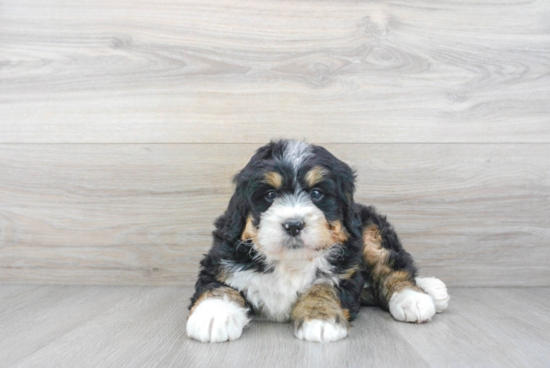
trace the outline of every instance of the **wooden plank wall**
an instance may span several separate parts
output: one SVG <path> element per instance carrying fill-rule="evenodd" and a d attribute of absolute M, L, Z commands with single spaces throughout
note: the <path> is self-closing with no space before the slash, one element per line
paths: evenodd
<path fill-rule="evenodd" d="M 375 205 L 390 217 L 424 274 L 436 275 L 452 286 L 550 286 L 550 1 L 497 0 L 426 1 L 110 0 L 87 1 L 47 0 L 1 0 L 0 5 L 0 282 L 22 283 L 181 285 L 194 284 L 198 260 L 209 247 L 213 221 L 225 208 L 232 190 L 230 179 L 259 146 L 276 137 L 303 138 L 322 145 L 359 170 L 358 200 Z"/>

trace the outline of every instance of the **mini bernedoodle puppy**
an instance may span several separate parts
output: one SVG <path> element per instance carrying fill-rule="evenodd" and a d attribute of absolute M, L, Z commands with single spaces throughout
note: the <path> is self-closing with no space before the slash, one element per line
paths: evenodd
<path fill-rule="evenodd" d="M 246 167 L 235 176 L 236 189 L 225 212 L 215 223 L 213 246 L 201 262 L 201 268 L 187 323 L 187 335 L 202 342 L 219 342 L 238 339 L 253 314 L 258 314 L 272 321 L 293 321 L 295 337 L 309 341 L 328 342 L 346 338 L 351 320 L 357 316 L 361 305 L 376 305 L 388 310 L 396 320 L 420 323 L 430 320 L 436 313 L 446 310 L 449 298 L 445 284 L 437 278 L 419 278 L 410 255 L 403 248 L 396 233 L 385 217 L 377 214 L 374 208 L 355 203 L 353 198 L 355 175 L 353 170 L 322 147 L 293 140 L 279 140 L 259 148 Z"/>

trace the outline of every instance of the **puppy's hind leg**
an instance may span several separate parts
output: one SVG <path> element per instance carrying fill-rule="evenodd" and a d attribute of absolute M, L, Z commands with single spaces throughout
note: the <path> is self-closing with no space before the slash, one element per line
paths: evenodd
<path fill-rule="evenodd" d="M 436 306 L 433 297 L 417 286 L 415 280 L 416 271 L 411 256 L 403 249 L 395 232 L 384 216 L 378 215 L 372 207 L 361 206 L 359 210 L 364 225 L 363 234 L 364 246 L 363 251 L 368 273 L 368 278 L 372 285 L 373 295 L 381 306 L 388 309 L 393 317 L 400 321 L 420 323 L 428 321 L 436 314 Z"/>

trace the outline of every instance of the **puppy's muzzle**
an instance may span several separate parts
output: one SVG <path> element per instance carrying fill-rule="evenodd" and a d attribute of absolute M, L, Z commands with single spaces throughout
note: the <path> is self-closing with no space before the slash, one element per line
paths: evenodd
<path fill-rule="evenodd" d="M 283 225 L 283 226 L 286 232 L 290 235 L 294 237 L 298 235 L 305 225 L 302 221 L 294 220 L 295 219 L 287 221 Z"/>

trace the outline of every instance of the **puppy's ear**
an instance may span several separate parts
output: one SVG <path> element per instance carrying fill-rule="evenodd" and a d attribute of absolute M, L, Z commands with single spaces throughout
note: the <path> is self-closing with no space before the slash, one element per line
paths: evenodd
<path fill-rule="evenodd" d="M 339 205 L 344 226 L 349 233 L 353 236 L 360 237 L 360 221 L 354 210 L 354 197 L 356 173 L 349 165 L 337 158 L 324 148 L 320 146 L 312 145 L 315 154 L 321 161 L 324 167 L 330 168 L 332 175 L 337 184 Z"/>
<path fill-rule="evenodd" d="M 240 240 L 241 236 L 246 224 L 246 219 L 250 211 L 250 207 L 246 193 L 248 178 L 247 174 L 249 170 L 245 168 L 238 173 L 233 179 L 235 186 L 235 191 L 231 198 L 227 209 L 223 215 L 216 221 L 215 225 L 217 229 L 215 232 L 230 244 Z"/>
<path fill-rule="evenodd" d="M 245 197 L 241 191 L 237 190 L 233 195 L 228 206 L 227 212 L 229 216 L 228 220 L 227 229 L 228 235 L 231 240 L 232 241 L 240 239 L 246 223 L 246 219 L 248 212 L 248 203 Z"/>
<path fill-rule="evenodd" d="M 360 221 L 354 210 L 354 200 L 355 182 L 356 176 L 355 171 L 346 164 L 342 163 L 343 165 L 337 169 L 337 178 L 340 195 L 342 213 L 344 225 L 347 231 L 354 236 L 360 236 Z"/>
<path fill-rule="evenodd" d="M 225 240 L 232 243 L 240 239 L 245 227 L 247 218 L 251 209 L 251 205 L 249 200 L 251 192 L 254 190 L 254 184 L 258 178 L 259 172 L 257 169 L 257 164 L 271 156 L 273 150 L 276 146 L 276 142 L 270 142 L 269 144 L 259 148 L 244 168 L 234 176 L 233 181 L 235 184 L 235 192 L 231 198 L 227 210 L 216 222 L 217 232 L 222 232 Z"/>

